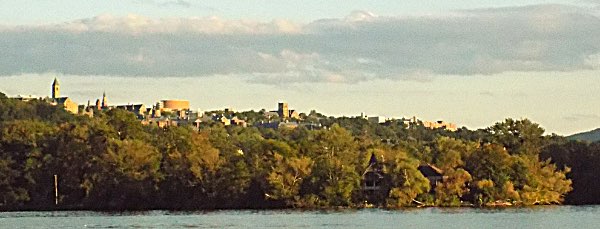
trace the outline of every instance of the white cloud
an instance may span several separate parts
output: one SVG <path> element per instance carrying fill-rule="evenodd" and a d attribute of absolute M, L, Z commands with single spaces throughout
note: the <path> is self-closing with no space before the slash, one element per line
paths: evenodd
<path fill-rule="evenodd" d="M 92 18 L 77 20 L 61 24 L 51 25 L 45 25 L 33 27 L 17 27 L 12 29 L 28 31 L 49 31 L 69 33 L 89 33 L 98 32 L 137 35 L 176 34 L 186 33 L 207 34 L 275 34 L 296 33 L 300 31 L 300 26 L 288 21 L 282 20 L 275 20 L 271 22 L 261 22 L 249 20 L 227 20 L 217 17 L 208 17 L 200 18 L 196 17 L 188 18 L 174 18 L 154 19 L 140 15 L 130 14 L 124 17 L 117 17 L 110 14 L 104 14 Z M 4 30 L 10 30 L 5 27 Z"/>
<path fill-rule="evenodd" d="M 150 0 L 135 0 L 133 1 L 139 4 L 148 4 L 155 5 L 161 7 L 168 7 L 172 6 L 183 7 L 188 8 L 192 6 L 192 3 L 188 1 L 182 0 L 168 0 L 164 1 Z"/>
<path fill-rule="evenodd" d="M 573 122 L 584 121 L 588 121 L 590 120 L 595 121 L 600 120 L 600 116 L 599 116 L 595 114 L 570 114 L 570 115 L 563 117 L 563 119 Z"/>
<path fill-rule="evenodd" d="M 600 53 L 596 53 L 598 54 L 589 55 L 585 60 L 585 64 L 591 68 L 594 69 L 600 69 Z"/>
<path fill-rule="evenodd" d="M 490 74 L 525 71 L 571 71 L 596 68 L 600 51 L 600 19 L 594 13 L 581 8 L 559 5 L 532 6 L 470 10 L 431 15 L 379 16 L 366 11 L 357 11 L 344 18 L 319 20 L 303 25 L 285 20 L 266 22 L 247 20 L 229 20 L 216 17 L 153 19 L 138 15 L 119 17 L 105 15 L 59 24 L 36 26 L 0 27 L 0 47 L 4 56 L 0 60 L 0 75 L 53 72 L 81 75 L 156 76 L 182 76 L 237 75 L 248 81 L 269 84 L 281 84 L 293 82 L 336 82 L 351 83 L 375 79 L 427 80 L 436 75 L 445 74 L 459 75 Z"/>

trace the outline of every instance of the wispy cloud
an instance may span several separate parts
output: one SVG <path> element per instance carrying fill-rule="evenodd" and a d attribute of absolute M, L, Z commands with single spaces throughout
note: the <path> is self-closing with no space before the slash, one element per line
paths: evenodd
<path fill-rule="evenodd" d="M 230 75 L 252 82 L 268 84 L 278 84 L 298 82 L 332 82 L 351 83 L 377 79 L 407 80 L 423 80 L 439 74 L 465 75 L 482 74 L 494 74 L 511 71 L 572 71 L 584 69 L 596 69 L 600 48 L 600 19 L 593 12 L 577 7 L 558 5 L 538 5 L 532 6 L 458 11 L 433 15 L 386 17 L 363 11 L 357 11 L 344 18 L 318 20 L 307 24 L 299 24 L 284 19 L 265 22 L 249 20 L 229 20 L 216 17 L 154 19 L 136 15 L 121 17 L 106 15 L 53 25 L 5 27 L 0 28 L 0 49 L 4 51 L 0 63 L 0 75 L 53 72 L 80 75 L 148 76 L 148 77 Z"/>
<path fill-rule="evenodd" d="M 571 115 L 563 117 L 565 120 L 573 122 L 584 121 L 596 121 L 600 120 L 600 116 L 595 114 L 571 114 Z"/>
<path fill-rule="evenodd" d="M 187 8 L 191 7 L 192 4 L 190 2 L 183 0 L 175 0 L 173 1 L 166 1 L 159 4 L 162 6 L 174 6 L 187 7 Z"/>
<path fill-rule="evenodd" d="M 133 1 L 139 4 L 149 4 L 164 7 L 175 6 L 179 7 L 183 7 L 188 8 L 192 6 L 192 3 L 188 1 L 184 0 L 139 0 L 135 0 Z"/>

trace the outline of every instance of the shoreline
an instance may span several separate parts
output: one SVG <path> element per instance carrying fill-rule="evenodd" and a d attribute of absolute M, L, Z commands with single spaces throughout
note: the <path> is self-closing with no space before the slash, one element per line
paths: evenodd
<path fill-rule="evenodd" d="M 329 212 L 357 211 L 366 210 L 400 211 L 426 209 L 479 209 L 483 210 L 502 209 L 522 209 L 531 208 L 554 207 L 560 207 L 567 206 L 574 207 L 599 206 L 600 204 L 585 204 L 581 205 L 567 204 L 554 204 L 550 205 L 499 205 L 477 206 L 415 206 L 395 208 L 371 207 L 338 207 L 316 208 L 214 208 L 210 209 L 206 208 L 193 209 L 157 208 L 133 209 L 103 209 L 81 208 L 68 208 L 46 209 L 28 209 L 0 210 L 0 212 L 145 212 L 156 211 L 179 212 L 208 212 L 231 211 L 279 211 L 318 212 L 322 211 Z"/>

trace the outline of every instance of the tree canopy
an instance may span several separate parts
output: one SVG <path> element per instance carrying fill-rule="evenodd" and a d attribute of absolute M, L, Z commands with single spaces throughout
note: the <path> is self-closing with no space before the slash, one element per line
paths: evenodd
<path fill-rule="evenodd" d="M 0 210 L 50 209 L 154 209 L 281 208 L 355 207 L 364 206 L 363 176 L 370 165 L 369 158 L 373 154 L 382 165 L 386 187 L 383 200 L 378 206 L 394 208 L 423 204 L 436 206 L 489 205 L 499 203 L 524 204 L 591 203 L 599 203 L 598 187 L 598 183 L 596 166 L 600 156 L 600 147 L 596 144 L 573 142 L 560 137 L 543 136 L 544 130 L 532 121 L 507 119 L 486 129 L 470 130 L 463 128 L 455 132 L 442 129 L 429 129 L 418 123 L 408 124 L 395 120 L 380 124 L 357 118 L 327 117 L 314 111 L 304 117 L 322 125 L 320 129 L 308 129 L 304 127 L 271 129 L 267 128 L 211 125 L 196 129 L 186 126 L 155 127 L 142 125 L 132 113 L 117 109 L 106 111 L 94 117 L 77 116 L 42 101 L 23 102 L 0 95 Z M 434 184 L 417 168 L 423 165 L 434 166 L 442 171 L 443 179 Z M 252 120 L 263 121 L 262 111 L 239 113 Z M 58 175 L 59 205 L 54 204 L 54 175 Z"/>

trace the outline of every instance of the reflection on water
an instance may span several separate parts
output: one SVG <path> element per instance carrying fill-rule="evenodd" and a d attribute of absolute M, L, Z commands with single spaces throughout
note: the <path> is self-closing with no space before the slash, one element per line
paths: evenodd
<path fill-rule="evenodd" d="M 523 208 L 492 208 L 486 209 L 464 208 L 432 208 L 392 210 L 369 209 L 359 210 L 326 211 L 272 210 L 258 211 L 246 210 L 214 211 L 162 211 L 116 212 L 68 211 L 46 212 L 0 212 L 0 228 L 282 228 L 399 228 L 503 228 L 600 228 L 600 206 L 538 206 Z"/>

